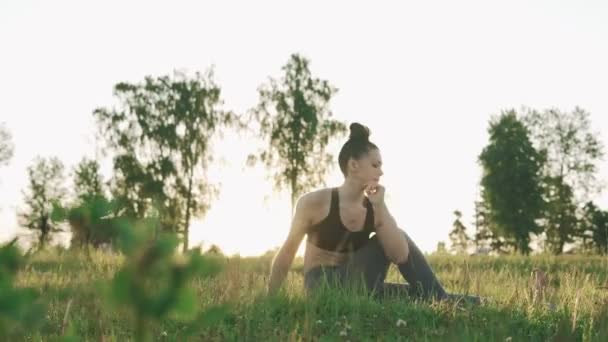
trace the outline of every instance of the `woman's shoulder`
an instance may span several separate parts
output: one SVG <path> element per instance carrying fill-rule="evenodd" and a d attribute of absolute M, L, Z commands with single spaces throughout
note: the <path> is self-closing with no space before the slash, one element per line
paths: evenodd
<path fill-rule="evenodd" d="M 296 210 L 300 212 L 301 217 L 306 218 L 307 222 L 312 225 L 317 223 L 323 219 L 329 214 L 331 203 L 331 196 L 332 188 L 323 188 L 303 194 L 298 201 L 297 208 Z"/>
<path fill-rule="evenodd" d="M 299 198 L 298 203 L 298 207 L 304 210 L 309 211 L 317 212 L 324 207 L 329 205 L 331 201 L 331 193 L 334 188 L 322 188 L 306 193 Z"/>

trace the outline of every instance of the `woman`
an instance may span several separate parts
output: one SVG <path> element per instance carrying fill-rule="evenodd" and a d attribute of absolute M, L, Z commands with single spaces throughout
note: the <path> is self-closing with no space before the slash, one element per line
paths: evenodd
<path fill-rule="evenodd" d="M 382 159 L 378 147 L 369 140 L 369 130 L 358 122 L 350 125 L 350 137 L 339 152 L 339 166 L 346 179 L 340 187 L 323 189 L 305 194 L 297 202 L 289 235 L 273 260 L 268 287 L 269 294 L 279 289 L 292 263 L 302 239 L 307 236 L 304 260 L 305 288 L 309 291 L 320 285 L 323 279 L 331 279 L 334 285 L 346 285 L 361 279 L 367 289 L 376 295 L 403 294 L 429 299 L 447 299 L 455 296 L 447 294 L 437 279 L 421 252 L 405 232 L 398 228 L 384 201 L 385 188 L 378 183 L 382 174 Z M 384 282 L 391 261 L 397 265 L 400 272 L 409 285 Z M 475 297 L 468 297 L 475 303 L 479 300 Z"/>

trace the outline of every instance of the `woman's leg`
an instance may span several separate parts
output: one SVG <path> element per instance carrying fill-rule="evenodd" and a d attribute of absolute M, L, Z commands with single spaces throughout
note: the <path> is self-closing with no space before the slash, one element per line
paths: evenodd
<path fill-rule="evenodd" d="M 439 299 L 447 298 L 447 294 L 435 276 L 432 270 L 421 252 L 405 232 L 409 250 L 408 260 L 404 263 L 397 265 L 400 272 L 410 286 L 405 288 L 405 284 L 399 284 L 395 283 L 389 284 L 384 283 L 390 263 L 385 254 L 383 248 L 375 235 L 367 245 L 354 253 L 347 266 L 347 272 L 349 281 L 362 279 L 368 290 L 380 294 L 385 291 L 391 293 L 402 293 L 407 292 L 411 295 L 419 297 L 428 298 L 433 296 Z"/>
<path fill-rule="evenodd" d="M 447 297 L 447 294 L 435 275 L 433 271 L 422 253 L 417 246 L 407 234 L 404 232 L 408 244 L 409 252 L 408 257 L 406 262 L 397 265 L 399 270 L 402 275 L 408 282 L 411 286 L 410 291 L 418 296 L 425 298 L 430 298 L 443 299 Z"/>
<path fill-rule="evenodd" d="M 373 292 L 377 295 L 407 295 L 414 298 L 435 299 L 461 298 L 459 295 L 451 295 L 446 292 L 420 250 L 407 234 L 403 232 L 408 243 L 409 253 L 407 261 L 397 266 L 401 274 L 408 284 L 386 283 L 385 280 L 390 264 L 376 236 L 374 236 L 366 246 L 355 252 L 346 267 L 345 273 L 349 281 L 356 280 L 362 280 L 368 290 Z M 475 303 L 477 297 L 467 298 Z"/>
<path fill-rule="evenodd" d="M 354 253 L 349 262 L 344 268 L 344 273 L 350 284 L 359 284 L 363 283 L 367 291 L 377 298 L 390 297 L 398 297 L 402 298 L 410 296 L 410 285 L 401 283 L 389 283 L 385 282 L 386 277 L 390 264 L 390 262 L 386 256 L 382 246 L 379 242 L 377 236 L 373 236 L 370 240 L 368 244 Z"/>
<path fill-rule="evenodd" d="M 410 285 L 410 295 L 417 296 L 424 298 L 433 298 L 442 300 L 446 299 L 450 299 L 473 304 L 481 304 L 481 298 L 477 296 L 456 294 L 447 293 L 444 289 L 432 270 L 421 251 L 407 234 L 403 232 L 408 242 L 409 252 L 407 262 L 397 265 L 400 272 Z"/>
<path fill-rule="evenodd" d="M 307 293 L 311 293 L 320 287 L 326 286 L 331 287 L 342 287 L 344 283 L 345 276 L 344 275 L 344 271 L 341 267 L 337 266 L 318 266 L 306 272 L 304 276 L 304 288 Z"/>
<path fill-rule="evenodd" d="M 344 268 L 349 284 L 362 282 L 368 291 L 377 294 L 382 293 L 383 284 L 387 274 L 390 264 L 389 260 L 386 257 L 384 251 L 377 238 L 377 236 L 373 236 L 367 244 L 353 254 Z"/>
<path fill-rule="evenodd" d="M 406 295 L 413 298 L 436 299 L 465 298 L 468 302 L 479 303 L 479 298 L 474 296 L 467 296 L 447 294 L 422 253 L 417 246 L 407 234 L 403 232 L 408 243 L 409 252 L 408 259 L 405 263 L 397 264 L 399 271 L 408 284 L 390 283 L 385 282 L 390 263 L 383 249 L 376 236 L 372 237 L 367 245 L 355 252 L 347 264 L 340 268 L 339 272 L 341 279 L 345 279 L 350 283 L 362 280 L 368 291 L 380 296 L 387 295 L 392 296 L 396 295 L 401 296 Z"/>
<path fill-rule="evenodd" d="M 388 282 L 384 282 L 382 289 L 382 297 L 403 298 L 413 298 L 411 288 L 409 284 L 397 283 Z"/>

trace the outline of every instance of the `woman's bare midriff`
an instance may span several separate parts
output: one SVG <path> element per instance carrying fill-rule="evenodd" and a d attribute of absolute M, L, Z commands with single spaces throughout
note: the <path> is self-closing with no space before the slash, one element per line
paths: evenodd
<path fill-rule="evenodd" d="M 349 259 L 351 253 L 344 253 L 325 250 L 318 247 L 306 241 L 304 257 L 304 274 L 310 270 L 318 266 L 335 266 L 343 264 Z M 339 210 L 340 214 L 340 221 L 347 222 L 351 226 L 355 226 L 362 227 L 364 223 L 367 212 L 363 207 L 348 206 L 341 202 Z M 312 210 L 313 216 L 312 222 L 321 222 L 330 213 L 331 201 L 331 188 L 321 190 L 316 194 L 320 197 L 319 205 Z"/>
<path fill-rule="evenodd" d="M 318 266 L 335 266 L 340 265 L 344 263 L 348 260 L 349 253 L 344 253 L 329 251 L 320 248 L 307 241 L 304 256 L 304 265 L 303 269 L 304 275 L 310 270 Z"/>

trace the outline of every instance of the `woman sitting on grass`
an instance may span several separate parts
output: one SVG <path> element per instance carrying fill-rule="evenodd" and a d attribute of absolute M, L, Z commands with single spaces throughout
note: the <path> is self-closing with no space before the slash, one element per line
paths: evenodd
<path fill-rule="evenodd" d="M 442 300 L 465 297 L 446 293 L 419 249 L 404 231 L 398 228 L 384 201 L 385 188 L 378 183 L 382 174 L 382 159 L 378 147 L 369 140 L 369 129 L 357 122 L 350 125 L 350 137 L 339 152 L 339 166 L 346 179 L 340 187 L 322 189 L 305 194 L 298 200 L 288 236 L 273 261 L 268 286 L 269 294 L 275 293 L 280 287 L 292 263 L 302 239 L 307 236 L 304 263 L 305 289 L 309 292 L 315 289 L 325 280 L 330 284 L 345 287 L 361 279 L 366 289 L 376 296 L 395 294 L 417 298 Z M 395 264 L 408 284 L 386 283 L 385 279 L 391 262 Z M 479 298 L 467 296 L 468 301 L 479 302 Z"/>

